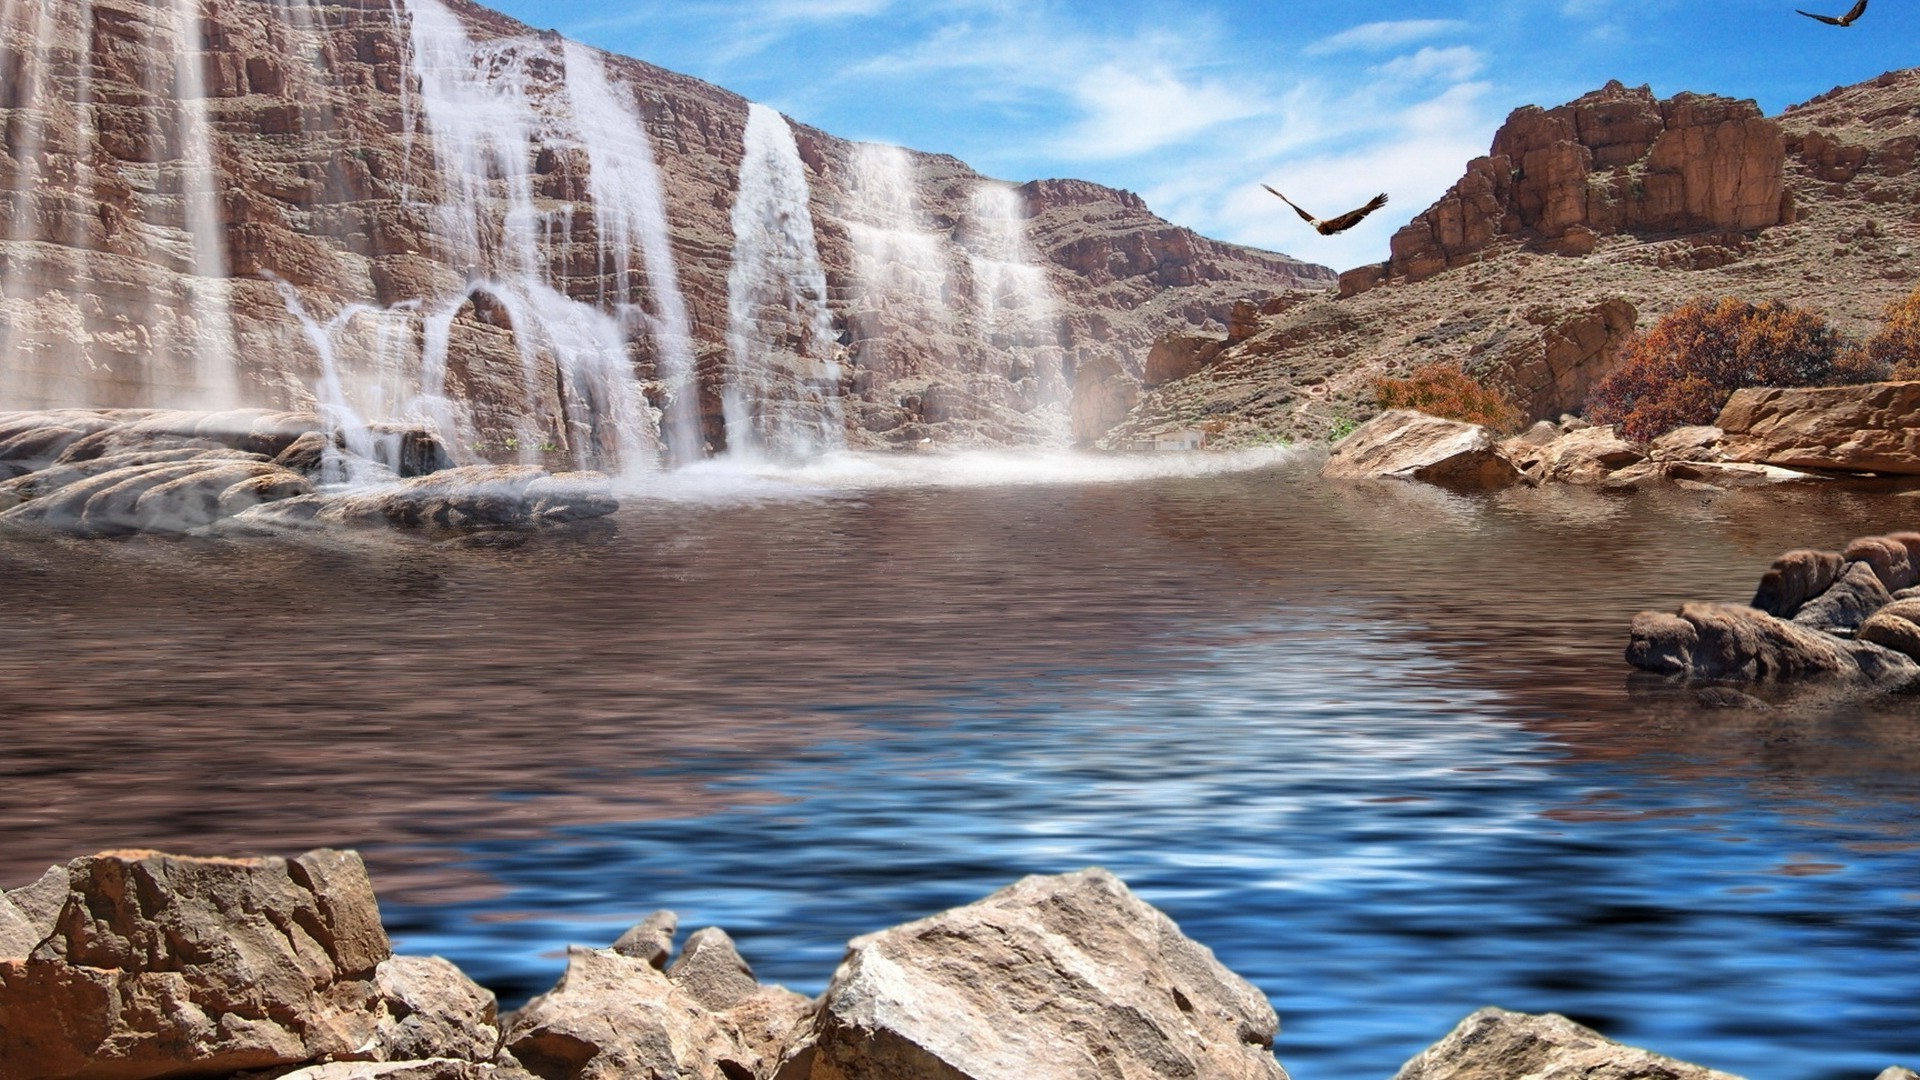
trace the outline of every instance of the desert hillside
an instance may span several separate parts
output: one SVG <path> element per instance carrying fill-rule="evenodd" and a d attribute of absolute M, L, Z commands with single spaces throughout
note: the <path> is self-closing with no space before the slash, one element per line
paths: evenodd
<path fill-rule="evenodd" d="M 1920 270 L 1920 173 L 1913 168 L 1920 137 L 1920 68 L 1832 91 L 1769 119 L 1751 102 L 1687 93 L 1666 101 L 1616 83 L 1556 109 L 1521 108 L 1496 133 L 1491 154 L 1470 163 L 1462 182 L 1396 234 L 1389 260 L 1343 274 L 1340 295 L 1297 293 L 1268 299 L 1223 348 L 1197 339 L 1164 343 L 1157 377 L 1171 380 L 1145 388 L 1139 405 L 1104 441 L 1117 446 L 1169 427 L 1204 426 L 1223 444 L 1324 437 L 1372 414 L 1370 380 L 1438 360 L 1458 361 L 1479 378 L 1508 387 L 1536 419 L 1579 410 L 1586 390 L 1608 370 L 1625 335 L 1697 295 L 1777 299 L 1818 309 L 1847 334 L 1867 333 L 1889 301 L 1909 293 Z"/>

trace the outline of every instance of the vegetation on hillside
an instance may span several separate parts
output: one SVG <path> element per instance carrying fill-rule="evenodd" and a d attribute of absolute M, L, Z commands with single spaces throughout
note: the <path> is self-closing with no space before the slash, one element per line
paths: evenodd
<path fill-rule="evenodd" d="M 1852 346 L 1817 313 L 1776 301 L 1753 302 L 1727 298 L 1693 299 L 1629 342 L 1621 366 L 1594 388 L 1587 400 L 1589 418 L 1598 423 L 1618 423 L 1627 438 L 1646 441 L 1681 426 L 1712 423 L 1735 389 L 1759 386 L 1813 386 L 1865 382 L 1884 377 L 1888 367 L 1877 362 L 1869 350 Z"/>
<path fill-rule="evenodd" d="M 1436 362 L 1417 368 L 1405 378 L 1380 378 L 1373 381 L 1372 387 L 1376 401 L 1382 410 L 1413 409 L 1438 417 L 1482 425 L 1500 432 L 1515 431 L 1525 418 L 1524 412 L 1505 391 L 1480 383 L 1454 363 Z"/>
<path fill-rule="evenodd" d="M 1892 373 L 1891 377 L 1901 379 L 1920 379 L 1920 287 L 1906 297 L 1891 303 L 1885 308 L 1882 328 L 1862 345 L 1866 365 Z"/>

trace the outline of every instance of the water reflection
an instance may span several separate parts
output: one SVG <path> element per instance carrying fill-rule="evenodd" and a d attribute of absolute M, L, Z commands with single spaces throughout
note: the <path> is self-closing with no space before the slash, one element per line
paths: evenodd
<path fill-rule="evenodd" d="M 404 944 L 449 955 L 511 996 L 545 988 L 567 940 L 602 942 L 657 905 L 733 930 L 764 975 L 817 989 L 850 935 L 969 900 L 1021 873 L 1108 864 L 1274 997 L 1283 1019 L 1281 1058 L 1298 1078 L 1383 1076 L 1479 1004 L 1565 1011 L 1628 1038 L 1761 1080 L 1864 1075 L 1911 1055 L 1920 778 L 1912 704 L 1812 696 L 1758 710 L 1710 709 L 1665 689 L 1630 689 L 1619 656 L 1631 612 L 1692 597 L 1742 599 L 1776 551 L 1891 528 L 1906 502 L 1855 489 L 1617 497 L 1547 488 L 1473 499 L 1402 485 L 1319 485 L 1300 466 L 1139 482 L 930 487 L 938 463 L 879 482 L 826 473 L 736 477 L 717 499 L 677 490 L 622 511 L 616 532 L 493 552 L 371 542 L 348 551 L 278 543 L 0 544 L 0 569 L 15 586 L 0 624 L 0 715 L 10 751 L 0 758 L 0 881 L 21 882 L 76 852 L 135 843 L 216 853 L 350 843 L 366 850 Z"/>

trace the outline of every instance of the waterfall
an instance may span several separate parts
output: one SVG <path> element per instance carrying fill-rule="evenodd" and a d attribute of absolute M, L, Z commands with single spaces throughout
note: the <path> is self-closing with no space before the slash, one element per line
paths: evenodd
<path fill-rule="evenodd" d="M 627 309 L 639 285 L 632 263 L 632 252 L 640 250 L 651 301 L 651 329 L 659 354 L 658 375 L 665 403 L 664 435 L 669 453 L 675 461 L 692 461 L 701 455 L 691 327 L 671 243 L 662 184 L 644 119 L 632 105 L 632 90 L 611 86 L 599 57 L 570 42 L 565 47 L 566 84 L 577 129 L 589 161 L 588 181 L 599 228 L 599 255 L 612 258 L 615 307 Z"/>
<path fill-rule="evenodd" d="M 978 319 L 976 334 L 986 348 L 1014 356 L 1018 366 L 1010 375 L 1015 381 L 1030 377 L 1038 383 L 1037 403 L 1043 406 L 1062 406 L 1068 399 L 1060 321 L 1044 267 L 1034 261 L 1026 235 L 1025 203 L 1015 186 L 986 180 L 975 186 L 969 201 L 969 213 L 962 232 L 962 243 L 967 249 Z M 1064 410 L 1056 408 L 1050 420 L 1055 438 L 1064 444 L 1069 435 L 1069 422 Z"/>
<path fill-rule="evenodd" d="M 186 357 L 175 356 L 175 364 L 192 372 L 195 407 L 215 409 L 236 407 L 241 401 L 222 216 L 218 203 L 220 183 L 207 106 L 199 0 L 171 0 L 171 12 L 179 45 L 176 55 L 176 81 L 171 94 L 178 108 L 182 224 L 190 242 L 187 310 L 192 332 L 178 347 Z"/>
<path fill-rule="evenodd" d="M 848 200 L 841 210 L 847 218 L 862 301 L 877 306 L 905 303 L 914 317 L 945 321 L 949 310 L 946 303 L 947 273 L 946 236 L 931 230 L 918 207 L 911 156 L 901 147 L 862 143 L 853 150 Z"/>
<path fill-rule="evenodd" d="M 827 287 L 815 240 L 806 170 L 789 124 L 775 109 L 751 104 L 744 136 L 744 155 L 732 217 L 734 243 L 729 285 L 728 363 L 723 405 L 729 453 L 740 457 L 811 456 L 845 446 L 835 334 L 827 303 Z"/>

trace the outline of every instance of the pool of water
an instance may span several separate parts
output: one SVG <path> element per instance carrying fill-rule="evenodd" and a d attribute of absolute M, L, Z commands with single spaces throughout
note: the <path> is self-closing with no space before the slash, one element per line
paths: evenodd
<path fill-rule="evenodd" d="M 449 957 L 512 1002 L 552 985 L 568 942 L 602 944 L 658 906 L 732 931 L 761 978 L 817 992 L 852 936 L 975 899 L 1021 875 L 1106 865 L 1271 997 L 1283 1021 L 1276 1054 L 1298 1080 L 1381 1080 L 1479 1005 L 1566 1013 L 1621 1039 L 1760 1080 L 1865 1080 L 1920 1049 L 1920 702 L 1799 694 L 1765 711 L 1707 709 L 1685 694 L 1633 682 L 1620 658 L 1631 613 L 1692 598 L 1742 600 L 1777 551 L 1908 526 L 1916 503 L 1887 490 L 1840 486 L 1771 493 L 1605 495 L 1552 488 L 1469 499 L 1415 486 L 1322 484 L 1307 461 L 1228 471 L 917 459 L 855 462 L 788 475 L 689 474 L 631 501 L 608 527 L 494 551 L 390 541 L 0 541 L 8 599 L 0 619 L 0 883 L 23 884 L 51 862 L 116 845 L 223 854 L 352 845 L 366 853 L 399 947 Z"/>

